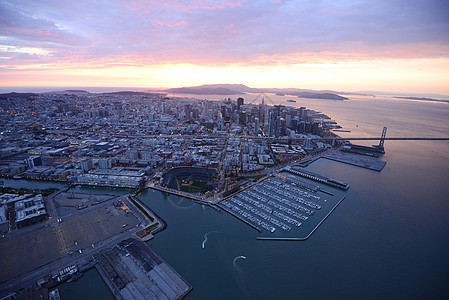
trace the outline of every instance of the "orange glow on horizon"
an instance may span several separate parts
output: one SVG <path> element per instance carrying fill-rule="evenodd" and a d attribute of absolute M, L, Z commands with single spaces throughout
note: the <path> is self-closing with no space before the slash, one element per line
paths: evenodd
<path fill-rule="evenodd" d="M 270 65 L 247 65 L 238 63 L 220 66 L 215 66 L 191 64 L 171 64 L 135 66 L 131 61 L 119 61 L 115 63 L 111 61 L 105 65 L 75 67 L 73 64 L 63 67 L 52 65 L 23 65 L 16 69 L 9 69 L 5 74 L 0 86 L 9 87 L 31 86 L 40 87 L 74 87 L 78 86 L 91 87 L 177 87 L 219 83 L 245 84 L 251 87 L 268 88 L 292 88 L 329 89 L 339 91 L 359 91 L 366 90 L 381 91 L 449 94 L 449 59 L 445 58 L 425 59 L 414 58 L 410 59 L 374 59 L 358 61 L 330 61 L 319 63 L 280 64 Z"/>

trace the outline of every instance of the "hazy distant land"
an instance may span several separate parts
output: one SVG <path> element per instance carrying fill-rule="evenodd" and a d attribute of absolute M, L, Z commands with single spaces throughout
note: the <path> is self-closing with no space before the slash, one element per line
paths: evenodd
<path fill-rule="evenodd" d="M 419 95 L 393 96 L 389 93 L 371 91 L 367 92 L 352 93 L 344 92 L 338 92 L 330 90 L 322 90 L 316 91 L 307 89 L 287 88 L 252 88 L 242 84 L 205 84 L 207 85 L 166 89 L 147 89 L 139 91 L 128 90 L 108 91 L 101 92 L 107 94 L 134 95 L 147 95 L 156 93 L 179 94 L 206 95 L 218 95 L 227 96 L 247 94 L 275 94 L 279 96 L 296 96 L 299 98 L 305 98 L 331 100 L 346 100 L 350 99 L 341 95 L 351 95 L 374 96 L 375 94 L 386 95 L 390 94 L 390 97 L 397 99 L 439 102 L 449 103 L 449 100 L 432 98 L 426 95 Z M 0 99 L 15 98 L 22 98 L 29 99 L 40 94 L 72 94 L 77 95 L 90 94 L 90 91 L 79 89 L 65 89 L 46 92 L 18 92 L 0 93 Z M 439 96 L 445 97 L 443 94 Z"/>
<path fill-rule="evenodd" d="M 274 88 L 261 89 L 259 88 L 251 88 L 242 84 L 213 84 L 209 85 L 204 85 L 191 87 L 171 88 L 164 91 L 168 93 L 204 95 L 234 95 L 250 93 L 271 93 L 279 95 L 286 95 L 297 96 L 301 98 L 313 98 L 317 99 L 340 100 L 348 100 L 349 98 L 338 95 L 337 92 L 325 90 L 326 91 L 317 91 L 301 89 L 287 88 L 282 89 Z"/>
<path fill-rule="evenodd" d="M 403 96 L 397 96 L 393 98 L 401 99 L 414 100 L 426 101 L 443 102 L 449 103 L 449 100 L 437 99 L 429 98 L 425 97 L 421 97 Z"/>

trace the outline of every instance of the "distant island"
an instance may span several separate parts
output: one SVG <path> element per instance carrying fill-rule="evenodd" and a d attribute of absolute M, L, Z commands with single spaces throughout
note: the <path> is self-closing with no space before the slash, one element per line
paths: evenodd
<path fill-rule="evenodd" d="M 167 90 L 166 91 L 166 92 L 171 93 L 186 94 L 205 95 L 209 94 L 216 95 L 235 95 L 244 93 L 244 92 L 232 90 L 227 88 L 217 87 L 212 87 L 201 86 L 197 87 L 189 87 L 175 88 Z"/>
<path fill-rule="evenodd" d="M 436 99 L 424 97 L 420 97 L 404 96 L 397 96 L 393 98 L 401 99 L 414 100 L 426 101 L 443 102 L 449 103 L 449 100 Z"/>
<path fill-rule="evenodd" d="M 212 95 L 234 95 L 252 93 L 271 93 L 280 96 L 290 95 L 305 98 L 323 99 L 332 100 L 347 100 L 349 98 L 338 95 L 337 92 L 329 91 L 318 91 L 290 88 L 285 88 L 281 89 L 277 88 L 270 88 L 264 89 L 256 88 L 252 88 L 242 84 L 211 84 L 209 85 L 203 85 L 199 86 L 175 88 L 164 90 L 164 92 L 176 94 Z"/>
<path fill-rule="evenodd" d="M 338 94 L 329 93 L 325 93 L 307 92 L 304 92 L 295 94 L 296 95 L 300 98 L 310 98 L 317 99 L 336 100 L 348 100 L 349 98 L 337 95 Z"/>

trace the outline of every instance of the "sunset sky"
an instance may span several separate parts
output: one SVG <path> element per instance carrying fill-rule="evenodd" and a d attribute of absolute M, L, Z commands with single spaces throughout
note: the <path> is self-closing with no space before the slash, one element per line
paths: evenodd
<path fill-rule="evenodd" d="M 0 0 L 0 86 L 65 86 L 175 87 L 217 83 L 241 83 L 253 87 L 283 87 L 353 91 L 370 90 L 404 92 L 429 92 L 449 95 L 449 0 L 374 0 L 370 1 L 314 0 L 284 1 L 280 0 L 236 1 L 191 0 L 187 1 L 162 0 L 103 0 L 99 1 L 87 0 L 67 1 L 59 0 Z"/>

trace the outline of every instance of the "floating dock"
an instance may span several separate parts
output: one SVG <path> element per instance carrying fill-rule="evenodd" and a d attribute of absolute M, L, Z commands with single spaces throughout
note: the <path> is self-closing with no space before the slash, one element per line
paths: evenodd
<path fill-rule="evenodd" d="M 186 281 L 158 255 L 149 247 L 144 243 L 136 239 L 127 239 L 117 244 L 113 249 L 95 254 L 94 259 L 99 263 L 95 266 L 116 298 L 117 299 L 181 299 L 192 290 L 192 286 Z"/>

